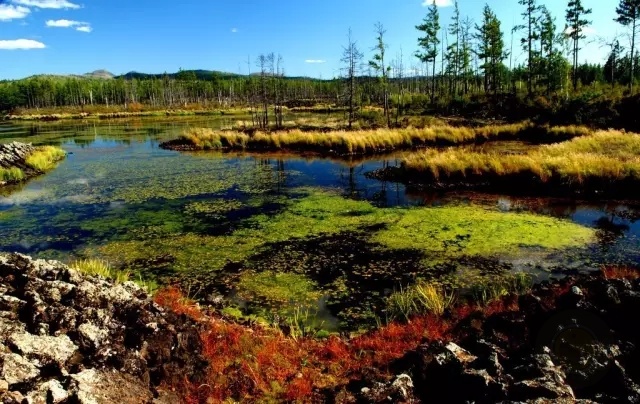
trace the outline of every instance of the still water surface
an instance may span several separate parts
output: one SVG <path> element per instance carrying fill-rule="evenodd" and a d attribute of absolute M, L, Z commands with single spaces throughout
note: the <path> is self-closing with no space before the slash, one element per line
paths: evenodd
<path fill-rule="evenodd" d="M 526 270 L 541 278 L 574 270 L 596 269 L 603 264 L 631 264 L 640 262 L 640 204 L 636 202 L 590 202 L 545 198 L 523 198 L 466 192 L 444 193 L 409 192 L 403 185 L 367 179 L 363 173 L 398 163 L 403 153 L 371 159 L 334 160 L 290 155 L 263 154 L 181 153 L 159 149 L 159 142 L 174 138 L 189 127 L 225 128 L 231 120 L 218 118 L 156 119 L 147 120 L 53 123 L 0 123 L 0 142 L 18 141 L 59 145 L 70 154 L 54 171 L 20 186 L 0 190 L 0 251 L 16 251 L 35 256 L 72 262 L 80 258 L 97 257 L 142 276 L 159 280 L 178 279 L 183 283 L 194 282 L 194 294 L 199 297 L 220 294 L 233 300 L 243 310 L 260 314 L 299 300 L 311 299 L 320 303 L 318 316 L 329 329 L 371 317 L 367 315 L 394 287 L 433 272 L 425 260 L 441 269 L 444 257 L 466 268 L 505 264 L 508 270 Z M 380 228 L 396 222 L 394 206 L 415 208 L 426 207 L 478 206 L 491 212 L 522 212 L 556 218 L 595 230 L 593 239 L 584 246 L 554 249 L 520 248 L 509 251 L 499 248 L 488 257 L 483 248 L 470 249 L 464 234 L 456 236 L 461 244 L 436 259 L 415 253 L 415 243 L 391 252 L 378 250 L 382 241 L 373 242 L 368 235 L 377 224 L 367 217 L 381 215 Z M 457 211 L 453 220 L 476 221 L 478 211 Z M 468 260 L 477 253 L 483 256 L 481 261 Z"/>

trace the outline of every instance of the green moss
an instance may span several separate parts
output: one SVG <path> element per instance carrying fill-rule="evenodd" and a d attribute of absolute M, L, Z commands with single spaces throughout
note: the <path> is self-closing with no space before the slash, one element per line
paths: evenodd
<path fill-rule="evenodd" d="M 447 206 L 441 207 L 410 209 L 398 220 L 389 224 L 388 228 L 376 234 L 373 239 L 389 248 L 400 249 L 407 248 L 423 250 L 433 255 L 512 255 L 524 247 L 539 247 L 547 249 L 567 248 L 586 244 L 592 239 L 594 234 L 592 230 L 567 221 L 528 213 L 504 213 L 477 206 Z"/>
<path fill-rule="evenodd" d="M 241 310 L 237 308 L 233 307 L 226 307 L 221 310 L 222 315 L 231 318 L 238 320 L 236 319 L 240 319 L 244 316 Z"/>
<path fill-rule="evenodd" d="M 316 290 L 317 286 L 305 276 L 291 273 L 282 273 L 267 271 L 259 273 L 249 273 L 243 274 L 237 286 L 238 294 L 246 300 L 264 300 L 274 303 L 278 302 L 283 303 L 311 303 L 318 300 L 322 295 Z"/>

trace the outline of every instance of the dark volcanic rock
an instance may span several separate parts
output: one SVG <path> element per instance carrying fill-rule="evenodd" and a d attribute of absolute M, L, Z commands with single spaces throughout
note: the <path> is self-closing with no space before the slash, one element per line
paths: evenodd
<path fill-rule="evenodd" d="M 0 255 L 0 288 L 3 294 L 0 300 L 0 403 L 22 402 L 24 396 L 28 402 L 41 403 L 78 402 L 82 403 L 149 402 L 164 397 L 165 402 L 175 402 L 175 398 L 167 399 L 165 393 L 161 393 L 161 386 L 189 376 L 195 382 L 202 378 L 208 365 L 200 353 L 199 325 L 185 317 L 165 311 L 150 300 L 145 291 L 131 282 L 116 285 L 100 278 L 85 276 L 59 262 L 36 260 L 18 254 Z"/>
<path fill-rule="evenodd" d="M 640 281 L 608 279 L 599 274 L 570 277 L 555 283 L 545 282 L 534 287 L 533 291 L 517 300 L 519 310 L 499 312 L 487 315 L 481 310 L 457 321 L 447 341 L 430 341 L 409 352 L 389 366 L 392 374 L 405 374 L 412 380 L 413 388 L 406 387 L 410 401 L 430 403 L 557 402 L 640 402 L 640 330 L 635 319 L 640 308 Z M 392 392 L 389 380 L 376 380 L 375 374 L 364 375 L 359 382 L 352 381 L 349 387 L 354 397 L 364 402 L 388 402 Z"/>

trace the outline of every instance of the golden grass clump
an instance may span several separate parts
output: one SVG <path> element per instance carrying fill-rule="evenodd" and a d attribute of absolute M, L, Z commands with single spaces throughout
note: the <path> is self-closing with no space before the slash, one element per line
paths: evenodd
<path fill-rule="evenodd" d="M 26 158 L 26 164 L 30 167 L 39 172 L 45 172 L 54 168 L 57 162 L 65 157 L 66 153 L 60 148 L 53 146 L 43 146 L 36 149 L 36 151 Z"/>
<path fill-rule="evenodd" d="M 470 143 L 475 141 L 504 138 L 517 138 L 525 133 L 530 134 L 539 132 L 540 136 L 574 136 L 587 134 L 589 129 L 578 127 L 539 128 L 528 122 L 504 125 L 490 125 L 477 128 L 437 125 L 421 128 L 408 127 L 400 129 L 340 130 L 326 132 L 312 131 L 303 131 L 295 129 L 271 132 L 258 131 L 253 134 L 233 131 L 216 131 L 211 129 L 199 128 L 190 129 L 179 139 L 196 149 L 209 150 L 215 149 L 294 150 L 322 150 L 353 154 L 363 154 L 398 149 L 407 149 L 432 144 L 454 144 Z"/>
<path fill-rule="evenodd" d="M 578 137 L 566 142 L 543 146 L 526 154 L 516 155 L 477 152 L 462 148 L 451 148 L 444 151 L 430 150 L 406 156 L 403 161 L 403 168 L 410 172 L 429 172 L 436 180 L 443 177 L 477 175 L 514 175 L 530 173 L 545 181 L 554 176 L 581 182 L 588 178 L 605 178 L 618 180 L 627 178 L 640 180 L 640 135 L 611 130 L 598 132 L 591 135 Z"/>
<path fill-rule="evenodd" d="M 409 321 L 413 316 L 431 313 L 441 317 L 448 308 L 453 306 L 456 301 L 456 293 L 446 290 L 439 285 L 421 281 L 409 287 L 395 292 L 387 298 L 387 311 L 392 320 L 398 318 Z"/>

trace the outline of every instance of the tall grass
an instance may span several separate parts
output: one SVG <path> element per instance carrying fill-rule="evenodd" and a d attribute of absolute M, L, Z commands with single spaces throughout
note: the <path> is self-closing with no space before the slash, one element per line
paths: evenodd
<path fill-rule="evenodd" d="M 435 179 L 440 179 L 444 177 L 493 176 L 532 174 L 545 181 L 552 177 L 558 177 L 578 182 L 591 178 L 612 179 L 640 179 L 640 135 L 614 131 L 601 131 L 588 136 L 575 138 L 569 141 L 557 144 L 543 146 L 523 155 L 475 152 L 462 148 L 452 148 L 444 151 L 428 150 L 405 157 L 402 164 L 405 171 L 416 173 L 427 173 Z"/>
<path fill-rule="evenodd" d="M 151 280 L 145 280 L 139 275 L 137 279 L 133 278 L 131 272 L 117 269 L 114 268 L 106 261 L 98 259 L 85 259 L 73 262 L 70 267 L 84 274 L 91 276 L 99 276 L 111 280 L 117 284 L 132 281 L 144 289 L 149 293 L 154 293 L 158 288 L 158 284 Z"/>
<path fill-rule="evenodd" d="M 433 144 L 461 144 L 492 139 L 517 138 L 524 135 L 543 138 L 548 136 L 561 137 L 581 136 L 590 133 L 588 128 L 571 126 L 554 128 L 537 127 L 529 122 L 508 125 L 493 125 L 476 128 L 437 125 L 423 128 L 383 129 L 344 131 L 340 130 L 324 132 L 294 130 L 270 132 L 257 132 L 253 134 L 231 131 L 219 131 L 203 128 L 190 129 L 175 142 L 199 150 L 236 149 L 245 150 L 249 149 L 258 150 L 308 150 L 359 154 L 372 153 L 397 149 L 406 149 Z"/>
<path fill-rule="evenodd" d="M 45 172 L 53 169 L 58 161 L 64 158 L 65 152 L 60 148 L 52 146 L 43 146 L 36 149 L 36 151 L 26 158 L 26 165 L 39 172 Z"/>
<path fill-rule="evenodd" d="M 117 283 L 123 283 L 130 280 L 130 273 L 128 272 L 116 270 L 106 261 L 95 259 L 86 259 L 82 260 L 78 260 L 71 264 L 71 268 L 75 269 L 84 274 L 91 276 L 99 276 L 106 279 L 110 279 Z"/>
<path fill-rule="evenodd" d="M 412 316 L 430 313 L 440 316 L 449 308 L 453 306 L 456 300 L 456 295 L 439 285 L 423 282 L 422 281 L 406 288 L 400 288 L 400 290 L 393 293 L 387 298 L 387 313 L 391 319 L 402 319 L 409 322 Z"/>
<path fill-rule="evenodd" d="M 16 167 L 8 168 L 0 168 L 0 182 L 17 182 L 21 181 L 25 178 L 25 174 L 21 169 Z"/>

